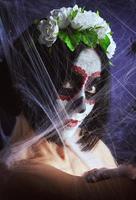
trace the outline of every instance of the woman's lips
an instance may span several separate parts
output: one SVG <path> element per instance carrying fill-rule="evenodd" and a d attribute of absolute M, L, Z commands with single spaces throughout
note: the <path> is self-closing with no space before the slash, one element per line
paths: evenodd
<path fill-rule="evenodd" d="M 76 120 L 71 119 L 67 121 L 66 125 L 69 127 L 73 127 L 78 126 L 76 125 L 80 122 L 77 120 Z"/>

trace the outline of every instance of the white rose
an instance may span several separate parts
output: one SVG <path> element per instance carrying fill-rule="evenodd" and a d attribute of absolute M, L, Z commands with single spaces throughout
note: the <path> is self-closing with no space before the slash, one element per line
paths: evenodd
<path fill-rule="evenodd" d="M 71 19 L 71 26 L 73 29 L 77 29 L 81 28 L 81 30 L 82 30 L 86 29 L 90 27 L 90 23 L 89 25 L 88 21 L 90 17 L 90 14 L 86 11 L 83 12 L 85 13 L 78 12 L 76 16 L 72 21 Z"/>
<path fill-rule="evenodd" d="M 113 39 L 111 35 L 108 34 L 108 36 L 110 40 L 110 44 L 107 49 L 107 56 L 110 60 L 111 59 L 115 52 L 116 46 L 116 44 Z"/>
<path fill-rule="evenodd" d="M 68 17 L 72 9 L 73 8 L 66 8 L 64 7 L 60 9 L 55 9 L 50 12 L 52 17 L 56 19 L 59 27 L 61 29 L 65 28 L 69 25 L 70 21 L 69 23 L 69 18 Z"/>
<path fill-rule="evenodd" d="M 90 19 L 89 17 L 90 22 L 89 22 L 91 26 L 91 27 L 98 26 L 99 26 L 99 24 L 103 23 L 104 19 L 103 21 L 103 17 L 102 19 L 97 13 L 90 11 L 87 12 L 90 13 Z"/>
<path fill-rule="evenodd" d="M 103 22 L 103 19 L 97 15 L 98 14 L 91 12 L 93 11 L 84 11 L 84 13 L 78 12 L 77 16 L 71 21 L 71 25 L 73 29 L 76 29 L 81 28 L 81 30 L 83 30 L 93 27 L 98 25 L 96 24 L 99 24 Z"/>
<path fill-rule="evenodd" d="M 98 24 L 96 24 L 102 28 L 97 29 L 96 31 L 98 35 L 99 40 L 100 39 L 103 39 L 105 36 L 106 35 L 110 33 L 111 31 L 110 27 L 109 26 L 106 22 L 106 21 L 103 20 L 103 22 Z"/>
<path fill-rule="evenodd" d="M 39 25 L 38 26 L 39 31 L 40 29 L 41 34 L 39 38 L 39 42 L 42 44 L 46 44 L 47 47 L 53 46 L 51 45 L 56 41 L 58 32 L 59 32 L 59 28 L 58 27 L 57 22 L 52 16 L 46 20 L 41 20 Z"/>
<path fill-rule="evenodd" d="M 51 37 L 47 39 L 47 37 L 46 36 L 41 34 L 39 37 L 39 43 L 44 44 L 48 47 L 51 47 L 54 42 L 55 44 L 55 42 L 57 38 L 52 37 L 51 39 Z"/>

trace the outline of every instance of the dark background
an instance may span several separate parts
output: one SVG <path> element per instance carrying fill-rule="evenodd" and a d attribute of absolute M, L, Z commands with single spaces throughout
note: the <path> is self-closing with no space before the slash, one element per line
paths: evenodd
<path fill-rule="evenodd" d="M 0 49 L 1 60 L 3 53 L 6 53 L 6 50 L 2 48 L 2 42 L 7 43 L 7 40 L 12 42 L 33 20 L 37 18 L 41 18 L 46 16 L 50 10 L 61 7 L 66 6 L 72 6 L 76 4 L 80 6 L 85 6 L 86 10 L 90 9 L 94 11 L 99 10 L 101 16 L 105 18 L 111 24 L 112 30 L 114 33 L 114 39 L 117 44 L 117 48 L 116 53 L 113 59 L 112 58 L 113 65 L 111 68 L 111 80 L 112 84 L 111 91 L 111 107 L 108 126 L 107 129 L 107 135 L 104 139 L 111 149 L 118 162 L 130 161 L 131 162 L 136 162 L 136 1 L 134 0 L 83 0 L 72 1 L 70 0 L 49 0 L 51 1 L 43 0 L 0 0 L 0 4 L 1 16 L 5 23 L 7 34 L 4 32 L 3 27 L 0 21 L 0 36 L 1 40 Z M 8 112 L 4 112 L 1 105 L 0 112 L 1 124 L 5 134 L 4 135 L 1 129 L 1 137 L 6 142 L 9 136 L 13 126 L 15 117 L 9 115 Z M 2 87 L 0 87 L 0 91 L 1 99 L 3 94 Z M 6 94 L 9 100 L 11 94 Z M 5 9 L 7 14 L 5 16 Z"/>

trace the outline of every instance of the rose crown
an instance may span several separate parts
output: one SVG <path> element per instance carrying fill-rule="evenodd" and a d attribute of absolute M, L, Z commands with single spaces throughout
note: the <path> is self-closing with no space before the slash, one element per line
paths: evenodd
<path fill-rule="evenodd" d="M 38 25 L 38 28 L 40 32 L 39 41 L 41 44 L 45 44 L 47 47 L 51 47 L 55 42 L 58 38 L 64 42 L 71 51 L 74 51 L 79 44 L 82 43 L 91 48 L 95 48 L 97 44 L 99 44 L 109 59 L 114 55 L 115 51 L 116 45 L 112 37 L 111 29 L 110 28 L 107 22 L 101 17 L 100 17 L 98 12 L 96 13 L 91 11 L 87 11 L 82 8 L 79 8 L 76 4 L 72 9 L 71 7 L 65 8 L 65 7 L 58 9 L 52 10 L 47 18 L 40 21 Z"/>

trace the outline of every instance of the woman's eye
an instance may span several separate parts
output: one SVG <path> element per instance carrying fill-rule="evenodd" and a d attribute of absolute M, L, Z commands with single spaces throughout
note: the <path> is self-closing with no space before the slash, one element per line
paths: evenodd
<path fill-rule="evenodd" d="M 73 84 L 70 82 L 65 82 L 63 86 L 63 88 L 68 89 L 73 89 Z"/>
<path fill-rule="evenodd" d="M 96 92 L 96 88 L 97 87 L 93 86 L 88 90 L 86 91 L 91 94 L 95 94 Z"/>

